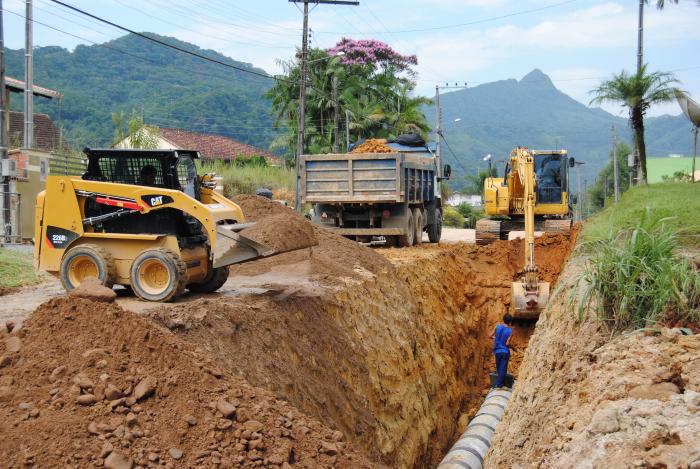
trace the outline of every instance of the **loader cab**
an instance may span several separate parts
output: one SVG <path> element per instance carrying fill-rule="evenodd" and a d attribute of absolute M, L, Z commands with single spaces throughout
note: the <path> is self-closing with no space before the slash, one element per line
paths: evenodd
<path fill-rule="evenodd" d="M 199 152 L 188 150 L 153 150 L 131 149 L 94 149 L 86 148 L 84 152 L 88 158 L 87 171 L 83 174 L 82 179 L 122 184 L 128 184 L 179 190 L 198 200 L 200 196 L 195 160 L 199 158 Z"/>

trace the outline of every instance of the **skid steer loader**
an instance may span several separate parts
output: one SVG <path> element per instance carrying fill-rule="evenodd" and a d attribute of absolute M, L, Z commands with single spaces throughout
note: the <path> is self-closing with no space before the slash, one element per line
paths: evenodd
<path fill-rule="evenodd" d="M 236 204 L 214 191 L 213 175 L 198 176 L 195 163 L 199 152 L 182 150 L 84 149 L 88 159 L 87 172 L 81 177 L 53 175 L 47 178 L 46 187 L 37 197 L 35 220 L 35 238 L 34 261 L 36 267 L 59 277 L 65 289 L 70 291 L 88 277 L 96 277 L 108 288 L 116 284 L 130 287 L 139 298 L 150 301 L 170 301 L 187 289 L 194 292 L 213 292 L 222 286 L 228 277 L 229 265 L 278 254 L 272 249 L 243 236 L 239 232 L 252 224 L 246 224 L 241 210 Z"/>

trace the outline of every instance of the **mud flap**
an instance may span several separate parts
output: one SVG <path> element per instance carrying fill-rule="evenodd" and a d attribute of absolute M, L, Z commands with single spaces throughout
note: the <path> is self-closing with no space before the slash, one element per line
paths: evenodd
<path fill-rule="evenodd" d="M 537 289 L 527 290 L 524 281 L 512 282 L 512 299 L 514 310 L 513 318 L 518 319 L 537 319 L 546 306 L 549 299 L 550 289 L 550 284 L 547 282 L 537 282 Z"/>
<path fill-rule="evenodd" d="M 256 242 L 239 234 L 238 232 L 253 225 L 253 223 L 247 223 L 245 224 L 221 225 L 217 226 L 217 234 L 213 260 L 213 267 L 215 268 L 249 261 L 264 257 L 270 256 L 277 253 L 269 247 Z"/>

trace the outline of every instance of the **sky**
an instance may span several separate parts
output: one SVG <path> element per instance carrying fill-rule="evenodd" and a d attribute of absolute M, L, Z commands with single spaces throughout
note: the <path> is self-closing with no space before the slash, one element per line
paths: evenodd
<path fill-rule="evenodd" d="M 624 69 L 632 71 L 636 67 L 637 1 L 557 0 L 360 0 L 359 6 L 313 4 L 309 18 L 312 47 L 330 48 L 343 37 L 380 39 L 402 54 L 416 54 L 419 62 L 416 93 L 433 96 L 436 84 L 467 82 L 468 86 L 511 78 L 520 79 L 536 67 L 551 77 L 557 88 L 585 104 L 591 100 L 589 91 L 601 81 Z M 137 31 L 146 31 L 174 37 L 252 64 L 271 73 L 280 72 L 277 61 L 291 58 L 301 42 L 302 5 L 283 0 L 234 1 L 220 0 L 148 0 L 64 0 L 64 2 Z M 651 70 L 673 71 L 683 90 L 700 100 L 700 8 L 694 0 L 680 0 L 679 5 L 669 2 L 662 12 L 651 6 L 645 8 L 644 60 Z M 34 0 L 34 46 L 56 45 L 71 49 L 80 44 L 102 43 L 121 36 L 123 32 L 80 15 L 48 0 Z M 24 47 L 24 0 L 4 0 L 5 45 L 14 49 Z M 651 108 L 647 115 L 680 114 L 680 109 L 675 102 Z M 604 105 L 605 109 L 617 115 L 627 116 L 619 105 Z"/>

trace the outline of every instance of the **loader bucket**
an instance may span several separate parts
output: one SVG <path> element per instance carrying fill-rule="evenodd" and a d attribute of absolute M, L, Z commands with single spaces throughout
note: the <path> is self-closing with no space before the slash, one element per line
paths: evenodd
<path fill-rule="evenodd" d="M 213 265 L 215 268 L 249 261 L 264 257 L 270 256 L 276 253 L 273 249 L 250 239 L 240 234 L 238 232 L 254 225 L 253 223 L 247 223 L 245 224 L 221 225 L 217 226 L 217 234 L 213 259 Z"/>
<path fill-rule="evenodd" d="M 512 282 L 512 302 L 514 309 L 513 317 L 516 319 L 537 319 L 546 306 L 549 299 L 550 285 L 548 282 L 538 282 L 536 288 L 528 289 L 524 281 Z"/>

